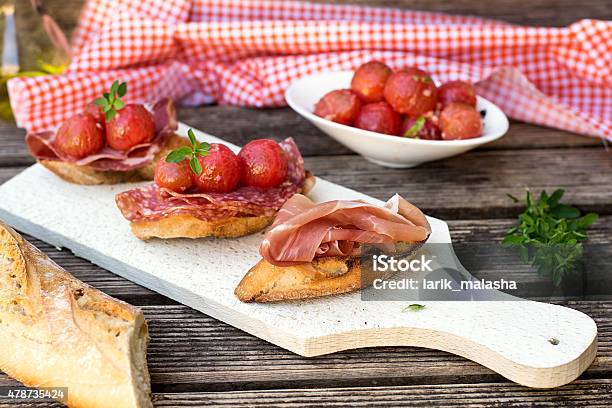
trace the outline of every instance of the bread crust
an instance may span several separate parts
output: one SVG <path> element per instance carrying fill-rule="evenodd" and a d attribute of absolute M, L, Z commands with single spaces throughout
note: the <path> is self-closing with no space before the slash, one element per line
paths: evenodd
<path fill-rule="evenodd" d="M 357 256 L 340 256 L 315 258 L 312 262 L 293 266 L 276 266 L 263 259 L 250 269 L 237 286 L 234 293 L 242 302 L 270 302 L 305 299 L 352 292 L 371 285 L 375 278 L 388 277 L 362 268 L 361 257 Z M 394 253 L 403 256 L 408 256 L 420 248 L 424 242 L 396 242 Z"/>
<path fill-rule="evenodd" d="M 5 224 L 0 221 L 0 369 L 30 387 L 68 387 L 66 405 L 73 407 L 151 407 L 149 374 L 146 366 L 147 326 L 141 311 L 133 306 L 112 298 L 74 278 Z"/>
<path fill-rule="evenodd" d="M 149 164 L 141 168 L 128 171 L 103 171 L 97 170 L 88 165 L 82 166 L 57 160 L 39 160 L 40 164 L 64 180 L 75 184 L 88 185 L 110 185 L 129 182 L 133 182 L 153 180 L 155 167 L 158 161 L 169 154 L 171 151 L 183 146 L 189 146 L 189 140 L 174 133 L 155 156 L 153 161 Z"/>
<path fill-rule="evenodd" d="M 145 221 L 131 222 L 130 224 L 132 231 L 136 237 L 142 240 L 146 240 L 152 238 L 160 238 L 164 239 L 175 238 L 200 238 L 204 237 L 233 238 L 244 236 L 262 230 L 272 223 L 274 217 L 270 216 L 248 217 L 233 217 L 212 221 L 205 221 L 188 214 L 178 214 L 176 215 L 171 215 L 155 221 Z"/>
<path fill-rule="evenodd" d="M 311 263 L 284 267 L 273 265 L 263 259 L 248 271 L 235 290 L 235 294 L 242 302 L 271 302 L 312 298 L 351 292 L 361 289 L 361 263 L 359 257 L 334 257 L 333 262 L 338 264 L 338 270 L 346 269 L 346 272 L 340 274 L 325 269 L 317 268 Z"/>
<path fill-rule="evenodd" d="M 157 220 L 149 221 L 146 220 L 130 222 L 130 226 L 134 235 L 141 240 L 147 240 L 153 238 L 169 239 L 174 238 L 202 238 L 206 237 L 229 238 L 235 238 L 247 235 L 263 230 L 272 223 L 274 216 L 259 216 L 233 217 L 210 221 L 200 219 L 194 216 L 187 214 L 178 214 L 176 215 L 170 215 Z M 307 171 L 306 176 L 302 190 L 305 193 L 309 192 L 314 186 L 316 179 L 311 173 Z"/>

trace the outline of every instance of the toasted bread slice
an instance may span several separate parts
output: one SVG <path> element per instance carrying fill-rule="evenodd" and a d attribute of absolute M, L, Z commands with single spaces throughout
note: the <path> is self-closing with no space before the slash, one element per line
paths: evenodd
<path fill-rule="evenodd" d="M 273 265 L 262 259 L 245 275 L 235 290 L 235 294 L 242 302 L 269 302 L 312 298 L 355 291 L 361 289 L 361 263 L 359 257 L 331 257 L 327 258 L 320 258 L 312 263 L 283 267 Z"/>
<path fill-rule="evenodd" d="M 235 294 L 242 302 L 268 302 L 304 299 L 352 292 L 371 285 L 375 278 L 381 277 L 379 272 L 374 273 L 363 270 L 360 256 L 317 257 L 313 262 L 292 266 L 276 266 L 263 259 L 248 271 L 235 290 Z M 394 253 L 406 256 L 412 254 L 422 246 L 423 242 L 397 242 Z"/>
<path fill-rule="evenodd" d="M 40 160 L 39 163 L 61 178 L 72 183 L 84 185 L 107 185 L 130 182 L 153 180 L 155 167 L 160 158 L 167 156 L 171 151 L 183 146 L 190 146 L 189 140 L 174 133 L 168 140 L 159 152 L 155 156 L 154 160 L 146 166 L 138 169 L 127 171 L 103 171 L 97 170 L 89 166 L 81 166 L 71 163 L 54 160 Z"/>
<path fill-rule="evenodd" d="M 177 214 L 153 221 L 145 221 L 131 222 L 130 224 L 132 231 L 136 237 L 142 240 L 146 240 L 152 238 L 160 238 L 164 239 L 173 238 L 200 238 L 209 236 L 220 238 L 234 238 L 244 236 L 262 230 L 272 223 L 274 217 L 270 216 L 248 217 L 233 217 L 212 221 L 205 221 L 188 214 Z"/>
<path fill-rule="evenodd" d="M 203 220 L 188 214 L 178 214 L 169 216 L 153 221 L 136 221 L 130 223 L 132 231 L 137 238 L 144 240 L 152 238 L 160 238 L 164 239 L 175 238 L 202 238 L 206 237 L 229 238 L 234 238 L 248 235 L 263 230 L 272 223 L 274 216 L 259 216 L 231 217 L 223 219 L 211 221 Z M 302 193 L 306 194 L 312 189 L 316 181 L 315 177 L 311 173 L 307 171 L 305 180 L 302 189 Z"/>

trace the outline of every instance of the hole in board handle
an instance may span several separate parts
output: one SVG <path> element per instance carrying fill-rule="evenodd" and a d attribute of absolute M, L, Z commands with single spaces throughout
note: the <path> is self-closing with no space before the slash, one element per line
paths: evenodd
<path fill-rule="evenodd" d="M 549 343 L 553 345 L 557 345 L 561 342 L 558 339 L 553 337 L 548 340 Z"/>

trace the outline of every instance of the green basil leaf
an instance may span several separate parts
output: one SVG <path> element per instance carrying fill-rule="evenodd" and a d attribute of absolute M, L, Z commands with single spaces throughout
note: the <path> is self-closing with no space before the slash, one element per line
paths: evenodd
<path fill-rule="evenodd" d="M 187 133 L 188 133 L 188 136 L 191 143 L 195 150 L 196 148 L 197 150 L 197 141 L 194 133 L 192 129 L 189 129 Z"/>
<path fill-rule="evenodd" d="M 580 211 L 577 209 L 571 206 L 563 204 L 559 204 L 551 211 L 552 215 L 556 217 L 557 218 L 575 218 L 580 216 Z"/>
<path fill-rule="evenodd" d="M 412 137 L 410 138 L 417 136 L 425 124 L 426 120 L 425 117 L 421 116 L 415 122 L 411 127 L 404 132 L 403 136 L 406 137 Z"/>
<path fill-rule="evenodd" d="M 198 159 L 198 158 L 194 156 L 194 157 L 191 158 L 189 164 L 192 170 L 195 174 L 199 176 L 202 172 L 202 168 L 201 164 Z"/>
<path fill-rule="evenodd" d="M 597 221 L 599 217 L 598 214 L 594 213 L 588 213 L 579 220 L 579 223 L 582 228 L 586 228 L 588 227 Z"/>
<path fill-rule="evenodd" d="M 166 162 L 173 163 L 178 163 L 182 161 L 183 161 L 186 156 L 190 155 L 191 152 L 189 148 L 185 150 L 184 148 L 180 148 L 169 153 L 166 158 Z"/>
<path fill-rule="evenodd" d="M 113 107 L 117 110 L 118 110 L 122 109 L 125 105 L 125 103 L 120 99 L 116 99 L 113 104 Z"/>
<path fill-rule="evenodd" d="M 94 102 L 94 104 L 100 107 L 105 108 L 108 106 L 108 100 L 102 97 L 97 99 Z"/>
<path fill-rule="evenodd" d="M 110 91 L 111 95 L 116 95 L 118 90 L 119 84 L 118 80 L 115 80 L 111 86 Z"/>
<path fill-rule="evenodd" d="M 113 109 L 111 109 L 107 111 L 106 110 L 105 115 L 106 121 L 110 121 L 115 117 L 117 112 Z"/>
<path fill-rule="evenodd" d="M 410 304 L 402 309 L 402 312 L 409 312 L 407 311 L 413 312 L 417 312 L 422 310 L 425 309 L 425 306 L 420 304 Z"/>
<path fill-rule="evenodd" d="M 558 189 L 553 192 L 549 199 L 549 204 L 552 205 L 556 205 L 560 200 L 564 194 L 564 190 L 562 189 Z"/>
<path fill-rule="evenodd" d="M 127 91 L 127 84 L 128 83 L 124 82 L 120 84 L 118 88 L 118 92 L 119 97 L 122 97 L 126 95 Z"/>

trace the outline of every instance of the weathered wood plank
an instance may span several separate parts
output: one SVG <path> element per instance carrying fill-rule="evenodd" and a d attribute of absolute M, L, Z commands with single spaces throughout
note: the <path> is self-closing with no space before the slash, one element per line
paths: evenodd
<path fill-rule="evenodd" d="M 509 383 L 456 384 L 440 385 L 417 385 L 388 388 L 376 386 L 370 387 L 298 389 L 227 392 L 185 392 L 181 393 L 163 392 L 153 392 L 154 407 L 192 407 L 196 406 L 231 407 L 239 406 L 293 408 L 330 406 L 339 407 L 429 407 L 433 406 L 450 407 L 470 407 L 475 408 L 496 406 L 511 407 L 535 406 L 540 407 L 609 407 L 611 402 L 612 380 L 606 379 L 591 379 L 577 381 L 557 389 L 530 389 Z M 0 402 L 1 406 L 39 407 L 52 408 L 61 407 L 60 403 L 6 400 Z"/>
<path fill-rule="evenodd" d="M 439 351 L 407 347 L 389 347 L 352 350 L 311 358 L 301 357 L 181 305 L 143 306 L 150 330 L 151 340 L 148 352 L 149 367 L 154 388 L 158 391 L 211 390 L 242 390 L 247 389 L 360 386 L 497 382 L 504 381 L 502 377 L 482 366 L 454 355 Z M 599 348 L 596 361 L 581 378 L 609 378 L 612 374 L 612 302 L 580 302 L 564 302 L 568 306 L 586 312 L 595 319 L 599 328 Z M 5 376 L 0 376 L 0 385 L 15 385 L 14 381 Z"/>
<path fill-rule="evenodd" d="M 544 407 L 575 407 L 579 406 L 600 407 L 610 406 L 612 386 L 612 380 L 586 380 L 575 382 L 560 388 L 551 390 L 542 390 L 530 389 L 506 383 L 501 384 L 489 383 L 480 384 L 432 385 L 409 386 L 392 388 L 382 387 L 336 388 L 293 390 L 280 391 L 274 390 L 253 392 L 160 394 L 155 396 L 155 406 L 213 406 L 220 407 L 245 405 L 255 407 L 318 407 L 322 406 L 347 407 L 429 407 L 433 406 L 450 407 L 488 407 L 492 406 L 515 407 L 533 406 Z"/>
<path fill-rule="evenodd" d="M 183 108 L 179 110 L 179 118 L 189 125 L 239 145 L 245 144 L 250 140 L 257 138 L 268 138 L 281 139 L 288 136 L 294 136 L 304 156 L 335 155 L 353 154 L 352 152 L 323 133 L 289 109 L 252 109 L 223 106 L 209 106 L 200 108 Z M 603 147 L 602 142 L 598 139 L 573 134 L 518 122 L 513 122 L 507 135 L 497 141 L 482 147 L 481 150 L 515 149 Z M 28 165 L 34 162 L 24 143 L 25 132 L 11 124 L 0 121 L 0 138 L 3 142 L 0 146 L 0 166 Z"/>
<path fill-rule="evenodd" d="M 523 205 L 509 200 L 507 193 L 523 198 L 525 187 L 537 193 L 542 189 L 553 190 L 561 187 L 567 190 L 566 200 L 585 210 L 609 214 L 611 210 L 612 190 L 606 187 L 612 183 L 612 174 L 601 169 L 609 168 L 611 155 L 602 149 L 534 149 L 526 151 L 473 151 L 464 156 L 431 163 L 412 169 L 390 169 L 377 166 L 355 156 L 335 156 L 333 161 L 323 157 L 306 158 L 306 166 L 319 176 L 341 185 L 355 189 L 380 199 L 386 199 L 394 192 L 398 192 L 431 215 L 446 219 L 487 218 L 514 217 Z"/>

